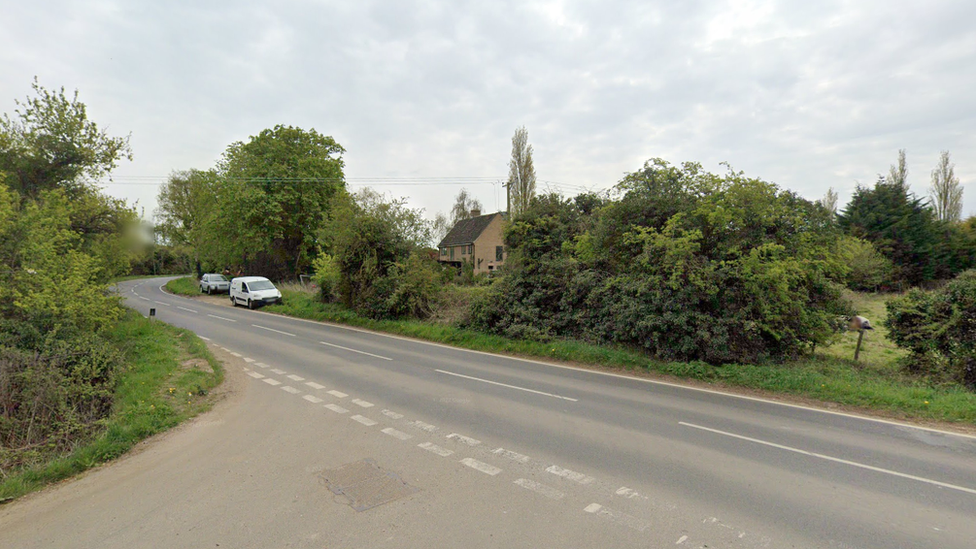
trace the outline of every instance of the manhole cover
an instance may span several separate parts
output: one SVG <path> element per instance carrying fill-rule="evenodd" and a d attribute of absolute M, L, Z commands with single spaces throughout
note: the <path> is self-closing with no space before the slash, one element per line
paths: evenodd
<path fill-rule="evenodd" d="M 323 471 L 320 475 L 326 486 L 332 493 L 345 498 L 350 506 L 357 511 L 363 511 L 417 492 L 420 489 L 407 484 L 395 473 L 380 468 L 374 460 L 368 458 L 360 461 L 344 465 L 334 469 Z"/>

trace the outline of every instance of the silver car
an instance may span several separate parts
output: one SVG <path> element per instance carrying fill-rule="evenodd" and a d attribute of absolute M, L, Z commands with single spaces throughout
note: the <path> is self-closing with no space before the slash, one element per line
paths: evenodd
<path fill-rule="evenodd" d="M 229 292 L 230 286 L 230 282 L 221 274 L 208 273 L 203 275 L 200 280 L 200 291 L 208 294 Z"/>

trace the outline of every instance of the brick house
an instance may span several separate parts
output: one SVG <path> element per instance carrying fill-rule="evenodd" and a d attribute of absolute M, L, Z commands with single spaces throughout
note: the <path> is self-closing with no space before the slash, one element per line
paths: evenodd
<path fill-rule="evenodd" d="M 439 252 L 438 261 L 460 267 L 465 263 L 472 263 L 476 274 L 490 272 L 502 265 L 508 253 L 504 250 L 502 225 L 506 216 L 503 212 L 481 215 L 479 210 L 471 210 L 472 217 L 458 222 L 438 245 Z"/>

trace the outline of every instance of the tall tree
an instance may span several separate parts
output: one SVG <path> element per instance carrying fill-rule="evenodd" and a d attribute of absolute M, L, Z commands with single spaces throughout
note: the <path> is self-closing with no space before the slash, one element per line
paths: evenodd
<path fill-rule="evenodd" d="M 901 185 L 907 190 L 909 186 L 907 182 L 908 171 L 907 166 L 905 149 L 900 149 L 898 152 L 898 158 L 897 165 L 890 166 L 887 181 L 892 184 Z"/>
<path fill-rule="evenodd" d="M 942 151 L 938 165 L 931 173 L 932 185 L 930 195 L 936 218 L 945 222 L 957 222 L 961 219 L 963 200 L 963 189 L 958 178 L 954 173 L 954 165 L 951 161 L 949 151 Z"/>
<path fill-rule="evenodd" d="M 208 226 L 213 220 L 216 210 L 217 174 L 213 171 L 190 170 L 172 172 L 167 181 L 161 188 L 157 199 L 158 207 L 155 212 L 156 225 L 155 230 L 167 244 L 179 251 L 186 253 L 195 260 L 197 270 L 201 271 L 201 258 L 207 256 L 208 249 L 214 240 L 212 228 Z M 207 267 L 218 267 L 212 260 Z"/>
<path fill-rule="evenodd" d="M 84 186 L 87 180 L 96 180 L 109 174 L 122 159 L 131 159 L 129 137 L 111 137 L 88 118 L 85 104 L 79 101 L 77 91 L 69 98 L 62 87 L 59 91 L 48 91 L 35 80 L 32 85 L 36 97 L 28 97 L 24 102 L 16 101 L 15 117 L 4 114 L 0 121 L 0 171 L 8 172 L 7 185 L 24 198 L 36 199 L 43 190 L 61 188 L 70 193 Z"/>
<path fill-rule="evenodd" d="M 455 202 L 451 211 L 451 228 L 460 221 L 472 217 L 471 212 L 475 210 L 481 211 L 482 205 L 480 201 L 470 195 L 466 189 L 462 188 L 455 198 Z"/>
<path fill-rule="evenodd" d="M 832 216 L 836 216 L 838 204 L 838 195 L 834 188 L 830 187 L 824 197 L 817 202 L 826 209 Z"/>
<path fill-rule="evenodd" d="M 528 142 L 528 133 L 524 126 L 516 129 L 512 139 L 512 157 L 509 164 L 510 171 L 508 180 L 506 184 L 508 200 L 508 212 L 513 218 L 527 210 L 536 191 L 536 177 L 532 158 L 533 148 Z"/>
<path fill-rule="evenodd" d="M 940 237 L 931 210 L 902 183 L 890 182 L 881 176 L 873 188 L 858 186 L 850 202 L 838 216 L 838 222 L 841 228 L 851 235 L 872 242 L 878 250 L 895 264 L 898 278 L 911 284 L 916 284 L 933 279 L 936 275 L 936 265 L 934 259 Z"/>
<path fill-rule="evenodd" d="M 228 245 L 230 253 L 238 254 L 239 262 L 250 263 L 253 268 L 275 277 L 296 276 L 307 271 L 317 252 L 316 233 L 331 212 L 333 200 L 344 192 L 343 158 L 344 149 L 330 136 L 324 136 L 315 131 L 280 125 L 251 137 L 247 143 L 238 142 L 229 146 L 218 166 L 221 183 L 219 202 L 219 215 L 232 240 Z"/>

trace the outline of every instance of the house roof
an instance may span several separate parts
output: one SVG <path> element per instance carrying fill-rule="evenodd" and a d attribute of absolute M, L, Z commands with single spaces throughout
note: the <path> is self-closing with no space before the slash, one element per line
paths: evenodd
<path fill-rule="evenodd" d="M 503 215 L 501 212 L 497 212 L 467 219 L 460 220 L 456 224 L 437 246 L 440 247 L 445 247 L 470 244 L 474 242 L 488 226 L 495 217 Z"/>

